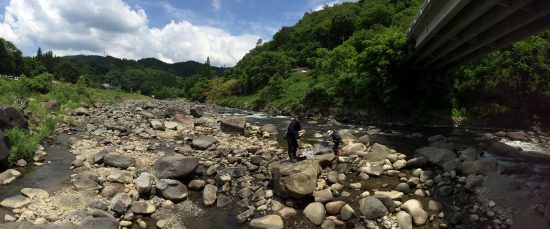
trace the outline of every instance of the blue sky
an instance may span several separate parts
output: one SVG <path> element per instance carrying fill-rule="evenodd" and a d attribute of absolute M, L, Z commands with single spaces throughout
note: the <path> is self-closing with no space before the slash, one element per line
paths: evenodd
<path fill-rule="evenodd" d="M 123 58 L 135 59 L 154 57 L 167 62 L 177 62 L 191 60 L 203 62 L 208 56 L 215 65 L 232 66 L 254 47 L 258 39 L 269 40 L 275 32 L 283 26 L 293 25 L 307 12 L 321 9 L 325 4 L 332 5 L 346 0 L 184 0 L 85 0 L 0 0 L 0 36 L 13 42 L 27 55 L 33 55 L 39 46 L 44 50 L 51 50 L 57 55 L 91 54 L 100 55 L 105 54 Z"/>

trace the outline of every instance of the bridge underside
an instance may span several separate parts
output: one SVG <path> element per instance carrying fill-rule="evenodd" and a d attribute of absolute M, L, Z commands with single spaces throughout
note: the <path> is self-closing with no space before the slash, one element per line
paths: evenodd
<path fill-rule="evenodd" d="M 550 28 L 550 0 L 431 0 L 425 2 L 423 7 L 411 25 L 408 30 L 408 37 L 416 42 L 413 54 L 404 62 L 413 69 L 419 70 L 428 68 L 436 70 L 454 63 L 460 62 L 475 58 L 494 50 L 503 48 L 516 41 Z"/>

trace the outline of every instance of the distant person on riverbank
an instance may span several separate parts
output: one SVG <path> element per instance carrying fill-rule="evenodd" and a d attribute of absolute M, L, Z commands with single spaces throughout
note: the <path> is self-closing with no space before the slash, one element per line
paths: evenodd
<path fill-rule="evenodd" d="M 303 135 L 305 131 L 302 129 L 301 124 L 301 117 L 298 113 L 295 117 L 290 123 L 288 127 L 287 126 L 286 138 L 288 145 L 288 150 L 289 160 L 293 163 L 297 161 L 297 158 L 296 153 L 298 148 L 298 144 L 297 139 L 303 136 Z"/>
<path fill-rule="evenodd" d="M 335 155 L 338 156 L 338 150 L 340 145 L 342 141 L 342 140 L 341 136 L 337 133 L 337 131 L 328 130 L 327 133 L 327 135 L 331 137 L 334 144 L 333 148 L 332 149 Z"/>

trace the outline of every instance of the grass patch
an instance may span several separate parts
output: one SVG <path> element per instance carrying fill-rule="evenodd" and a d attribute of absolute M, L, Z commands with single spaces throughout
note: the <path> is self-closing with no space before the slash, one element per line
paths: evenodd
<path fill-rule="evenodd" d="M 8 163 L 11 167 L 18 159 L 28 159 L 33 157 L 38 145 L 47 138 L 51 136 L 58 124 L 62 121 L 71 126 L 75 125 L 74 119 L 70 116 L 64 113 L 66 108 L 73 109 L 82 106 L 82 103 L 92 104 L 98 102 L 104 104 L 113 104 L 124 99 L 139 98 L 147 98 L 144 96 L 127 93 L 115 90 L 107 90 L 89 87 L 79 84 L 57 83 L 51 83 L 51 79 L 49 75 L 42 75 L 31 79 L 27 78 L 22 78 L 19 80 L 15 80 L 0 78 L 0 104 L 17 107 L 20 100 L 27 100 L 28 104 L 25 111 L 29 116 L 29 129 L 25 130 L 16 128 L 5 130 L 10 147 L 8 155 Z M 49 101 L 55 101 L 60 105 L 60 110 L 48 110 L 45 105 Z"/>

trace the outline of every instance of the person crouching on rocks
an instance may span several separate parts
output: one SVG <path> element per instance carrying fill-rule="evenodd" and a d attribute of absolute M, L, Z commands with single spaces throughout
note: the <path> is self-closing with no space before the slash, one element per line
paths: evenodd
<path fill-rule="evenodd" d="M 328 130 L 327 133 L 327 135 L 331 137 L 334 144 L 333 148 L 332 149 L 335 155 L 338 156 L 338 150 L 340 145 L 342 141 L 342 140 L 341 136 L 337 133 L 337 131 Z"/>
<path fill-rule="evenodd" d="M 290 161 L 294 163 L 298 160 L 296 155 L 298 147 L 298 144 L 297 139 L 298 139 L 303 136 L 303 135 L 305 131 L 302 129 L 301 124 L 301 115 L 297 114 L 295 117 L 290 123 L 288 127 L 287 126 L 286 138 L 288 145 L 288 153 Z"/>

